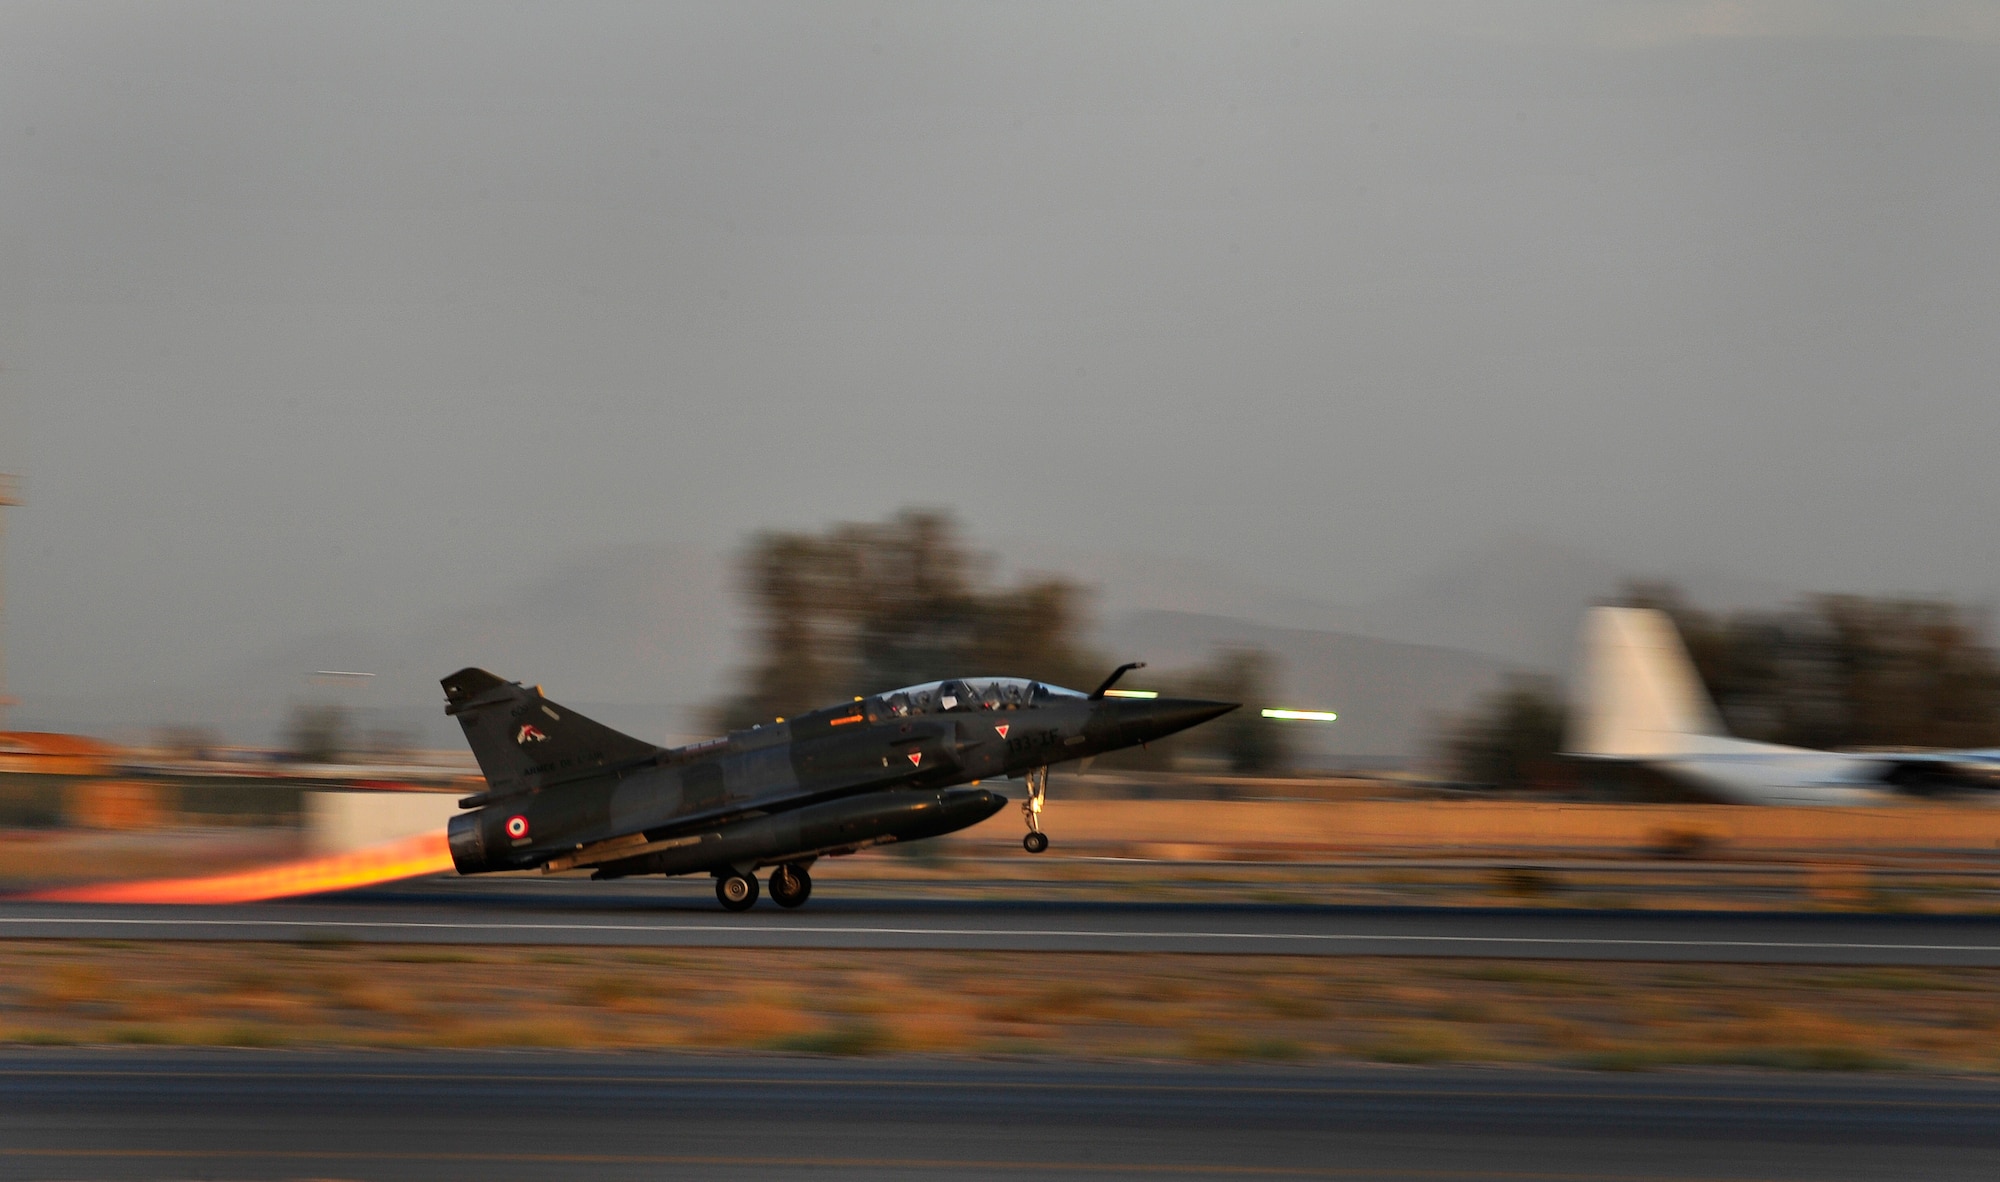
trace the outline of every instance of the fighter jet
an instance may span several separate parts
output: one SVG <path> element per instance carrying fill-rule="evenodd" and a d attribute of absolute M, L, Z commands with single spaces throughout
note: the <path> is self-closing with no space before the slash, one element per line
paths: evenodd
<path fill-rule="evenodd" d="M 805 904 L 813 888 L 809 870 L 818 858 L 951 833 L 985 820 L 1009 802 L 982 782 L 1017 777 L 1024 783 L 1025 850 L 1040 854 L 1050 842 L 1041 825 L 1049 766 L 1155 740 L 1235 710 L 1235 702 L 1106 695 L 1136 663 L 1119 667 L 1090 695 L 1025 678 L 987 677 L 938 681 L 886 692 L 682 747 L 662 748 L 614 731 L 544 697 L 542 691 L 471 667 L 442 679 L 449 714 L 457 717 L 485 778 L 487 789 L 462 800 L 447 829 L 451 854 L 459 874 L 540 868 L 544 873 L 589 867 L 595 880 L 641 875 L 711 874 L 724 909 L 746 911 L 759 900 L 758 870 L 768 866 L 772 899 L 788 909 Z"/>

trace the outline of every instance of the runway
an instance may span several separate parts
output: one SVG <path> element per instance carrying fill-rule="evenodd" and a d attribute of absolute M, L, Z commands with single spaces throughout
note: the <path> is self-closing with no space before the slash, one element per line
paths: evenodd
<path fill-rule="evenodd" d="M 359 1054 L 67 1051 L 0 1055 L 0 1177 L 48 1179 L 339 1177 L 369 1179 L 716 1178 L 1307 1178 L 1516 1182 L 1987 1179 L 2000 1169 L 2000 1086 L 1991 1082 L 1707 1073 L 1618 1078 L 1553 1071 L 1393 1069 L 1228 1069 L 1147 1065 L 1061 1067 L 970 1061 L 857 1062 L 769 1057 L 581 1056 L 525 1053 Z"/>
<path fill-rule="evenodd" d="M 773 947 L 1507 957 L 1537 959 L 2000 966 L 2000 917 L 1785 913 L 1611 912 L 1555 909 L 1382 908 L 1076 901 L 846 898 L 827 890 L 796 912 L 763 903 L 749 914 L 723 914 L 702 883 L 594 883 L 566 880 L 440 878 L 373 890 L 273 903 L 202 907 L 0 902 L 0 938 L 335 941 L 405 943 L 564 944 L 665 947 Z"/>

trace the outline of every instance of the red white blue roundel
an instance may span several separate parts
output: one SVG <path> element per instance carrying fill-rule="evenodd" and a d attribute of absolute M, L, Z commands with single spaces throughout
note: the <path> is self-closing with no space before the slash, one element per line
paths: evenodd
<path fill-rule="evenodd" d="M 505 830 L 509 837 L 518 840 L 526 837 L 529 831 L 529 825 L 525 816 L 517 814 L 507 819 L 505 826 Z"/>

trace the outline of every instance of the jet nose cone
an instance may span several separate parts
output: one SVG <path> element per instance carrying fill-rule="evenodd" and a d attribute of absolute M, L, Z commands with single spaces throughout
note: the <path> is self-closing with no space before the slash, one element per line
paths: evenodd
<path fill-rule="evenodd" d="M 1219 717 L 1239 708 L 1240 703 L 1193 699 L 1155 700 L 1155 704 L 1166 708 L 1150 715 L 1155 724 L 1165 728 L 1164 733 L 1170 733 L 1195 726 Z"/>
<path fill-rule="evenodd" d="M 1211 720 L 1238 708 L 1239 703 L 1192 699 L 1159 698 L 1115 700 L 1100 703 L 1100 709 L 1112 715 L 1118 743 L 1126 745 L 1152 741 Z"/>

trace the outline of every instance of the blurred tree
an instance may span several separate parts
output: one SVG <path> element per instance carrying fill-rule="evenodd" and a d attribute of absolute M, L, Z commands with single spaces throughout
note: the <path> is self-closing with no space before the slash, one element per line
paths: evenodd
<path fill-rule="evenodd" d="M 1473 713 L 1453 726 L 1443 745 L 1453 779 L 1509 791 L 1542 786 L 1553 778 L 1568 718 L 1559 687 L 1551 678 L 1514 675 L 1499 690 L 1485 698 Z"/>
<path fill-rule="evenodd" d="M 718 707 L 716 722 L 731 729 L 816 708 L 853 696 L 951 676 L 1019 675 L 1067 685 L 1089 679 L 1101 663 L 1080 646 L 1085 600 L 1083 589 L 1061 578 L 1044 578 L 1011 588 L 982 589 L 991 563 L 967 547 L 949 515 L 908 509 L 886 522 L 841 524 L 823 534 L 767 533 L 754 539 L 743 561 L 744 583 L 757 623 L 757 654 L 743 693 Z"/>
<path fill-rule="evenodd" d="M 1824 745 L 1953 747 L 1982 747 L 2000 743 L 2000 665 L 1985 640 L 1986 619 L 1948 603 L 1906 600 L 1874 600 L 1851 596 L 1821 596 L 1812 601 L 1822 661 L 1830 686 L 1825 696 L 1837 703 L 1841 742 Z"/>
<path fill-rule="evenodd" d="M 1989 624 L 1983 614 L 1943 601 L 1832 595 L 1815 596 L 1789 609 L 1718 616 L 1695 609 L 1671 585 L 1639 584 L 1627 588 L 1626 603 L 1663 609 L 1676 620 L 1696 666 L 1731 732 L 1742 737 L 1806 747 L 1981 747 L 2000 743 L 2000 661 L 1986 640 Z"/>
<path fill-rule="evenodd" d="M 345 709 L 337 705 L 321 704 L 298 704 L 293 707 L 287 730 L 287 748 L 290 755 L 299 762 L 318 763 L 339 762 L 352 746 L 349 718 Z"/>

